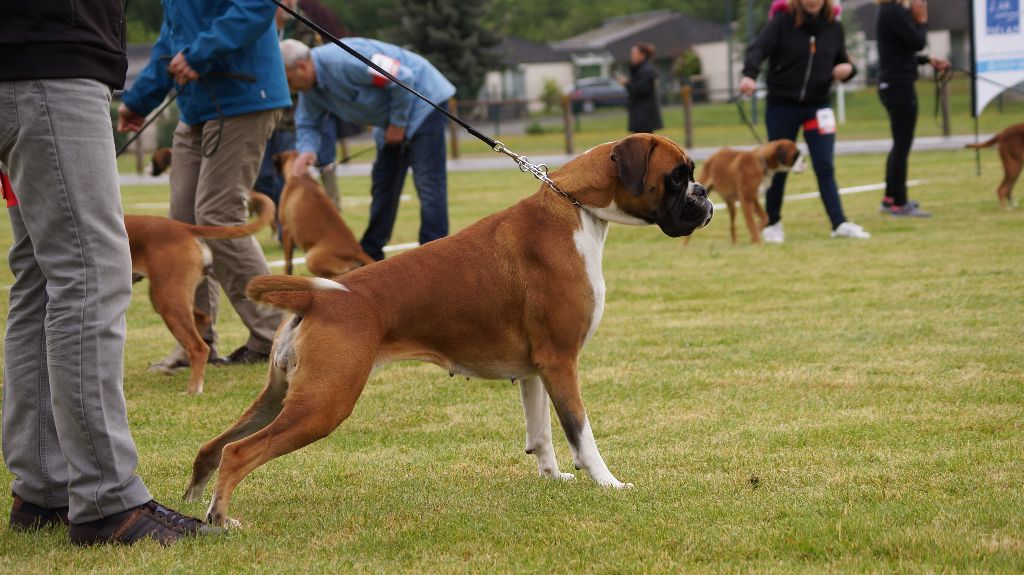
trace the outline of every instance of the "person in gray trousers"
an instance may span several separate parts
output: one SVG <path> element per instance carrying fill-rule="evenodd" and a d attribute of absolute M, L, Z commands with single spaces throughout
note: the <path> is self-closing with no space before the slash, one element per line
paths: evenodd
<path fill-rule="evenodd" d="M 126 312 L 131 296 L 131 260 L 120 200 L 110 113 L 111 89 L 123 86 L 127 66 L 123 51 L 124 25 L 121 0 L 97 0 L 91 3 L 54 4 L 0 0 L 0 115 L 0 162 L 9 170 L 12 186 L 4 185 L 13 237 L 8 260 L 15 279 L 11 289 L 4 349 L 4 377 L 2 415 L 4 463 L 14 476 L 9 527 L 21 531 L 68 524 L 71 542 L 82 545 L 155 539 L 164 544 L 213 529 L 199 521 L 157 504 L 136 472 L 137 452 L 128 425 L 122 379 Z"/>

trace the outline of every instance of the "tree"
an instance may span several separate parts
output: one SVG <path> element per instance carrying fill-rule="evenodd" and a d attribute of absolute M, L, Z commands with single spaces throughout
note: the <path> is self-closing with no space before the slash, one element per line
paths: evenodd
<path fill-rule="evenodd" d="M 459 99 L 475 99 L 482 85 L 485 73 L 498 65 L 498 58 L 493 51 L 500 41 L 498 34 L 483 24 L 488 8 L 489 0 L 401 0 L 398 8 L 401 12 L 396 20 L 397 26 L 390 35 L 396 43 L 409 46 L 439 69 L 455 85 Z"/>

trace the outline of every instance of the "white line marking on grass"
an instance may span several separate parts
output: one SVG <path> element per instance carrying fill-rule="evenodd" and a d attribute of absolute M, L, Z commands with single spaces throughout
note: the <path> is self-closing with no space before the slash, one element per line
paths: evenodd
<path fill-rule="evenodd" d="M 125 208 L 144 210 L 159 209 L 169 209 L 169 203 L 138 203 L 126 205 Z M 372 202 L 370 197 L 360 197 L 351 198 L 347 197 L 342 197 L 342 206 L 359 206 L 368 205 Z M 403 193 L 400 197 L 400 202 L 407 202 L 411 200 L 411 196 Z"/>
<path fill-rule="evenodd" d="M 839 191 L 840 195 L 846 195 L 872 191 L 877 191 L 885 188 L 885 183 L 872 184 L 842 188 Z M 401 244 L 383 247 L 383 251 L 386 253 L 411 249 L 418 246 L 417 242 Z M 813 192 L 801 194 L 785 196 L 784 201 L 793 201 L 820 197 L 820 192 Z M 921 185 L 928 180 L 910 180 L 906 183 L 908 187 Z M 268 262 L 268 267 L 284 267 L 284 260 L 276 260 L 278 261 Z M 717 210 L 726 209 L 725 203 L 717 203 L 712 206 Z M 293 258 L 293 263 L 305 263 L 304 256 L 299 258 Z M 0 286 L 0 290 L 9 291 L 12 286 Z M 406 200 L 408 196 L 402 195 L 402 201 Z M 135 206 L 151 205 L 149 204 L 136 204 Z"/>

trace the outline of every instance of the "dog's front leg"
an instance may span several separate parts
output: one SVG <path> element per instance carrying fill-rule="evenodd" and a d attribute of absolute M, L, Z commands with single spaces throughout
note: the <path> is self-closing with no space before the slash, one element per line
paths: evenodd
<path fill-rule="evenodd" d="M 543 477 L 552 477 L 567 480 L 574 478 L 573 473 L 563 473 L 559 470 L 553 446 L 550 412 L 547 393 L 541 380 L 537 375 L 521 380 L 520 385 L 521 396 L 526 422 L 526 453 L 535 455 L 537 459 L 539 475 Z"/>
<path fill-rule="evenodd" d="M 611 473 L 599 452 L 585 410 L 580 392 L 575 362 L 543 369 L 542 379 L 558 415 L 572 452 L 574 463 L 578 469 L 583 469 L 599 485 L 620 489 L 633 487 L 632 483 L 622 483 Z"/>

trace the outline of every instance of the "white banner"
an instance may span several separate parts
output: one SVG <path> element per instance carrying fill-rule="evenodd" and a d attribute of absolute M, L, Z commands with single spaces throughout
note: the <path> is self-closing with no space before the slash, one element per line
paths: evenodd
<path fill-rule="evenodd" d="M 1024 81 L 1024 29 L 1021 25 L 1021 0 L 972 0 L 973 31 L 975 68 L 976 77 L 975 86 L 975 116 L 979 116 L 984 108 L 1003 91 Z"/>

